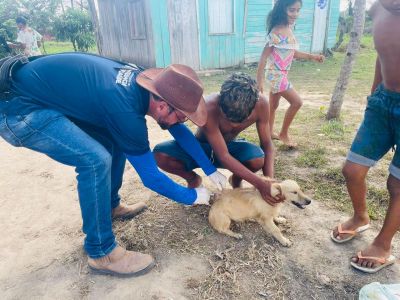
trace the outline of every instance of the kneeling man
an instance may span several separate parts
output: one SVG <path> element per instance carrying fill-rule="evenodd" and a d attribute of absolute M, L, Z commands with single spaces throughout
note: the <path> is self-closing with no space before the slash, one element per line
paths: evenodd
<path fill-rule="evenodd" d="M 279 198 L 273 198 L 270 193 L 271 189 L 270 183 L 263 180 L 254 173 L 262 169 L 264 176 L 274 177 L 274 153 L 268 121 L 269 117 L 269 105 L 266 97 L 258 92 L 255 80 L 245 73 L 234 73 L 223 83 L 219 94 L 213 94 L 206 97 L 206 105 L 208 116 L 206 124 L 197 130 L 196 136 L 205 152 L 217 167 L 229 169 L 233 174 L 229 181 L 234 188 L 241 186 L 241 181 L 245 180 L 254 186 L 259 190 L 265 201 L 273 205 L 283 200 Z M 158 166 L 164 170 L 182 177 L 187 181 L 188 187 L 194 188 L 200 186 L 202 181 L 200 176 L 193 170 L 199 167 L 195 161 L 180 147 L 176 141 L 172 140 L 157 145 L 153 150 Z M 256 123 L 260 144 L 259 146 L 237 137 L 241 131 Z"/>

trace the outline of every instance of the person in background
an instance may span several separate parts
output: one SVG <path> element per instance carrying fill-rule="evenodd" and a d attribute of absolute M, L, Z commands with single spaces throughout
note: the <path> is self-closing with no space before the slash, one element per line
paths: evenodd
<path fill-rule="evenodd" d="M 20 16 L 16 18 L 16 24 L 18 28 L 18 33 L 17 37 L 16 42 L 12 43 L 8 43 L 9 47 L 17 50 L 17 52 L 21 52 L 28 57 L 33 56 L 37 56 L 42 54 L 40 50 L 42 39 L 42 35 L 32 28 L 27 25 L 27 18 Z"/>
<path fill-rule="evenodd" d="M 268 16 L 267 26 L 268 38 L 265 46 L 259 61 L 257 73 L 257 84 L 260 92 L 264 93 L 264 75 L 270 87 L 269 101 L 270 105 L 270 114 L 269 121 L 271 133 L 273 139 L 280 139 L 283 143 L 289 147 L 296 147 L 297 143 L 293 142 L 288 133 L 289 128 L 297 112 L 302 105 L 302 100 L 288 79 L 288 73 L 290 69 L 293 58 L 313 60 L 322 63 L 324 59 L 324 55 L 306 53 L 298 51 L 298 44 L 293 33 L 292 29 L 299 14 L 302 4 L 302 0 L 278 0 L 275 4 L 273 9 Z M 279 134 L 274 133 L 274 127 L 275 113 L 279 105 L 279 101 L 281 97 L 286 99 L 290 105 L 285 114 L 281 130 Z"/>

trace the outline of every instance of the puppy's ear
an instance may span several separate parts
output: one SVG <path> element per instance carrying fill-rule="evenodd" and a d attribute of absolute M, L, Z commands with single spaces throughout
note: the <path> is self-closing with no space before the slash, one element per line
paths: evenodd
<path fill-rule="evenodd" d="M 273 197 L 277 196 L 278 195 L 282 195 L 282 189 L 280 184 L 276 182 L 274 184 L 273 182 L 271 186 L 272 188 L 271 193 Z M 273 192 L 273 189 L 277 190 L 276 191 L 276 193 Z"/>

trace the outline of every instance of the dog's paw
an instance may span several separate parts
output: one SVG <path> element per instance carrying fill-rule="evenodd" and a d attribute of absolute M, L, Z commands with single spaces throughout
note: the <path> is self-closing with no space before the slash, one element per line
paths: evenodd
<path fill-rule="evenodd" d="M 281 216 L 277 216 L 279 217 L 274 218 L 274 221 L 278 224 L 285 224 L 287 223 L 287 219 Z"/>
<path fill-rule="evenodd" d="M 292 246 L 292 243 L 289 239 L 285 238 L 280 241 L 280 242 L 283 246 L 288 247 Z"/>
<path fill-rule="evenodd" d="M 237 233 L 236 233 L 232 236 L 237 239 L 242 239 L 243 237 L 241 234 Z"/>

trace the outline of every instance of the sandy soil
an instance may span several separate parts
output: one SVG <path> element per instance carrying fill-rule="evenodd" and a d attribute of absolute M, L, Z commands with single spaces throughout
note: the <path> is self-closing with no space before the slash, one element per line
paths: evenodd
<path fill-rule="evenodd" d="M 73 169 L 56 163 L 44 156 L 25 149 L 15 148 L 0 140 L 1 166 L 0 179 L 0 225 L 2 236 L 0 243 L 0 292 L 2 299 L 187 299 L 215 297 L 215 292 L 208 294 L 200 285 L 212 277 L 215 254 L 222 249 L 252 245 L 253 249 L 260 250 L 265 243 L 275 255 L 279 265 L 269 264 L 270 274 L 262 274 L 267 281 L 269 277 L 280 282 L 272 287 L 260 285 L 252 289 L 251 276 L 259 276 L 243 263 L 242 271 L 234 280 L 236 293 L 226 294 L 222 288 L 220 298 L 243 299 L 287 298 L 292 299 L 350 299 L 356 297 L 359 288 L 365 284 L 376 281 L 387 283 L 400 282 L 400 263 L 375 275 L 365 275 L 350 269 L 348 258 L 372 239 L 381 225 L 373 223 L 373 228 L 347 245 L 336 245 L 329 238 L 330 228 L 340 220 L 344 220 L 346 216 L 316 201 L 304 211 L 288 205 L 283 212 L 290 222 L 284 229 L 287 235 L 295 244 L 290 248 L 282 248 L 271 238 L 263 235 L 262 230 L 255 224 L 244 224 L 239 229 L 245 238 L 240 242 L 221 236 L 208 228 L 206 217 L 207 208 L 185 208 L 154 194 L 141 186 L 134 171 L 129 166 L 121 193 L 127 204 L 143 200 L 150 204 L 150 210 L 131 222 L 117 224 L 118 239 L 128 229 L 137 234 L 122 237 L 125 245 L 132 241 L 130 248 L 153 253 L 158 261 L 157 267 L 147 275 L 132 279 L 118 279 L 106 276 L 94 276 L 87 271 L 86 257 L 82 250 L 81 216 L 77 199 L 75 174 Z M 188 251 L 171 243 L 164 226 L 183 232 L 193 231 L 194 238 L 189 240 Z M 168 138 L 168 133 L 160 130 L 150 121 L 150 136 L 152 144 Z M 138 231 L 147 229 L 146 235 L 160 241 L 143 245 L 137 240 L 140 236 Z M 399 235 L 394 242 L 394 254 L 400 258 Z M 155 224 L 159 227 L 164 231 L 154 229 Z M 203 231 L 208 234 L 198 234 Z"/>

